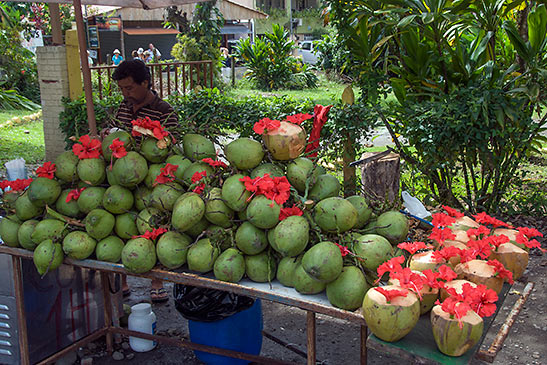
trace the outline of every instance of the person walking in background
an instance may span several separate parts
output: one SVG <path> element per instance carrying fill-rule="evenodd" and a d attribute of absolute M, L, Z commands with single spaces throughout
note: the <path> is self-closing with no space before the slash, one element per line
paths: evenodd
<path fill-rule="evenodd" d="M 123 61 L 123 57 L 121 55 L 119 50 L 117 49 L 116 49 L 113 51 L 112 62 L 115 66 L 117 66 Z"/>
<path fill-rule="evenodd" d="M 138 54 L 137 50 L 133 50 L 131 54 L 133 59 L 136 60 L 140 60 L 140 58 Z"/>
<path fill-rule="evenodd" d="M 154 45 L 151 43 L 150 42 L 148 51 L 150 52 L 151 56 L 151 62 L 158 62 L 161 57 L 161 55 L 160 51 L 156 48 L 155 49 Z"/>

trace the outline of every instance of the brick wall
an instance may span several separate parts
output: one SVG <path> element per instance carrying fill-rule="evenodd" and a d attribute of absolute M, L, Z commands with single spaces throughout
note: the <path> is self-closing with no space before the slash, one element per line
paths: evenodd
<path fill-rule="evenodd" d="M 65 46 L 49 46 L 45 47 L 38 47 L 36 52 L 37 58 L 37 67 L 40 86 L 42 111 L 43 111 L 45 148 L 46 160 L 49 161 L 54 160 L 56 156 L 63 152 L 65 147 L 64 136 L 59 127 L 59 115 L 63 109 L 61 98 L 69 96 L 69 89 L 68 76 Z"/>

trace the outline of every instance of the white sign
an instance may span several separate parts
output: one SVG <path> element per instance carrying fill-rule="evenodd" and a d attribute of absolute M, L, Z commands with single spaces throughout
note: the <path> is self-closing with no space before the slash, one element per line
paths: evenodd
<path fill-rule="evenodd" d="M 36 52 L 36 48 L 39 47 L 44 46 L 43 36 L 42 35 L 42 31 L 40 30 L 31 30 L 30 33 L 30 37 L 27 41 L 27 37 L 29 37 L 29 34 L 25 32 L 21 32 L 21 33 L 22 43 L 21 41 L 22 46 L 26 48 L 35 54 Z"/>

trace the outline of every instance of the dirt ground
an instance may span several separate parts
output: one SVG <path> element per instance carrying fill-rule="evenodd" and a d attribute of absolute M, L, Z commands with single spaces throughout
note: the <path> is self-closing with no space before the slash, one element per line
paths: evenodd
<path fill-rule="evenodd" d="M 533 282 L 535 287 L 517 319 L 495 360 L 494 364 L 547 364 L 547 307 L 545 298 L 547 286 L 547 255 L 535 248 L 530 254 L 530 262 L 524 276 L 516 282 L 506 299 L 484 341 L 481 348 L 488 348 L 527 282 Z M 319 364 L 359 364 L 359 350 L 360 330 L 358 325 L 318 314 L 317 319 L 317 359 Z M 75 363 L 79 363 L 81 358 L 93 358 L 93 364 L 111 365 L 118 364 L 152 364 L 160 365 L 183 364 L 193 365 L 202 364 L 194 355 L 192 351 L 172 346 L 162 345 L 147 353 L 134 353 L 125 342 L 116 345 L 117 351 L 116 360 L 105 352 L 103 343 L 99 341 L 86 348 L 80 349 Z M 263 301 L 264 330 L 290 344 L 306 353 L 306 313 L 302 310 L 271 302 Z M 171 294 L 170 300 L 163 304 L 153 304 L 153 310 L 157 316 L 157 325 L 158 333 L 172 337 L 188 338 L 187 321 L 176 311 Z M 264 337 L 261 355 L 286 361 L 306 363 L 303 357 Z M 149 281 L 138 278 L 130 278 L 132 292 L 125 302 L 130 305 L 149 300 Z M 536 228 L 547 234 L 547 218 L 516 217 L 510 220 L 516 226 L 526 225 Z M 369 364 L 402 364 L 401 359 L 371 350 L 368 350 L 368 360 Z M 543 247 L 547 249 L 547 241 L 544 237 L 541 241 Z M 167 291 L 172 292 L 172 284 L 166 284 Z M 483 361 L 474 359 L 471 364 L 479 364 Z"/>

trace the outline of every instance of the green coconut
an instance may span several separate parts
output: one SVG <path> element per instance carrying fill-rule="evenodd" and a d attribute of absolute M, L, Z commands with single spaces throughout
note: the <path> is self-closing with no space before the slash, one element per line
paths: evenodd
<path fill-rule="evenodd" d="M 65 151 L 58 155 L 54 161 L 56 169 L 55 174 L 54 172 L 56 178 L 64 182 L 70 183 L 74 182 L 78 179 L 77 168 L 79 158 L 71 151 Z"/>
<path fill-rule="evenodd" d="M 144 180 L 148 172 L 148 165 L 146 159 L 138 153 L 134 151 L 129 151 L 127 155 L 117 160 L 116 161 L 113 166 L 113 172 L 116 179 L 121 186 L 131 188 L 136 186 Z"/>
<path fill-rule="evenodd" d="M 67 234 L 63 240 L 62 247 L 64 252 L 68 257 L 79 260 L 83 260 L 89 257 L 94 252 L 96 247 L 97 241 L 86 233 L 81 231 L 74 231 Z"/>
<path fill-rule="evenodd" d="M 54 219 L 44 219 L 39 222 L 36 226 L 34 231 L 31 235 L 31 238 L 34 243 L 38 244 L 45 240 L 50 239 L 60 242 L 66 235 L 68 232 L 65 223 L 61 221 Z"/>
<path fill-rule="evenodd" d="M 249 255 L 245 256 L 245 270 L 246 274 L 250 280 L 257 282 L 270 282 L 275 279 L 276 273 L 276 262 L 274 258 L 268 254 L 269 253 L 265 251 L 261 253 L 256 255 Z"/>
<path fill-rule="evenodd" d="M 354 227 L 357 221 L 358 214 L 357 211 L 351 203 L 343 198 L 335 197 L 331 197 L 321 201 L 315 205 L 313 212 L 313 218 L 317 225 L 324 231 L 333 233 L 336 232 L 343 233 Z"/>
<path fill-rule="evenodd" d="M 135 208 L 139 211 L 140 211 L 150 206 L 151 206 L 152 193 L 152 189 L 149 189 L 148 187 L 140 185 L 133 191 L 134 197 L 134 202 Z"/>
<path fill-rule="evenodd" d="M 182 186 L 175 182 L 168 182 L 170 183 L 159 184 L 153 188 L 151 199 L 151 205 L 156 208 L 162 211 L 172 211 L 175 203 L 179 197 L 183 194 L 184 190 Z"/>
<path fill-rule="evenodd" d="M 105 191 L 106 193 L 106 188 L 100 187 L 88 187 L 81 192 L 80 196 L 77 201 L 78 208 L 82 213 L 86 214 L 95 209 L 102 207 L 102 202 Z"/>
<path fill-rule="evenodd" d="M 172 155 L 167 158 L 165 162 L 173 165 L 178 166 L 175 172 L 174 173 L 175 176 L 178 181 L 182 181 L 183 180 L 184 172 L 192 163 L 190 160 L 182 156 L 178 155 Z"/>
<path fill-rule="evenodd" d="M 277 225 L 279 221 L 280 207 L 275 201 L 268 199 L 265 195 L 260 195 L 254 197 L 248 205 L 246 213 L 248 221 L 254 225 L 259 228 L 266 229 L 272 228 Z"/>
<path fill-rule="evenodd" d="M 235 240 L 237 248 L 247 255 L 255 255 L 265 250 L 268 245 L 268 241 L 265 232 L 261 229 L 255 226 L 248 222 L 243 222 L 238 228 L 235 235 Z"/>
<path fill-rule="evenodd" d="M 356 208 L 358 215 L 357 221 L 353 229 L 362 229 L 368 223 L 370 219 L 372 214 L 372 210 L 369 206 L 365 198 L 361 196 L 356 195 L 345 198 L 349 202 Z"/>
<path fill-rule="evenodd" d="M 192 239 L 187 235 L 172 231 L 169 231 L 160 236 L 156 245 L 156 251 L 157 257 L 161 264 L 170 269 L 175 269 L 180 267 L 186 263 L 187 258 L 188 248 L 192 242 Z"/>
<path fill-rule="evenodd" d="M 55 203 L 61 192 L 61 187 L 59 183 L 55 180 L 42 177 L 36 177 L 30 184 L 26 193 L 31 203 L 38 207 L 44 207 L 47 203 L 47 205 L 51 205 Z"/>
<path fill-rule="evenodd" d="M 43 241 L 38 245 L 34 251 L 33 256 L 33 261 L 37 270 L 40 275 L 44 275 L 48 272 L 51 272 L 61 266 L 63 261 L 64 257 L 61 244 L 55 243 L 50 239 L 48 239 Z"/>
<path fill-rule="evenodd" d="M 112 151 L 109 147 L 116 138 L 125 143 L 124 144 L 124 148 L 128 151 L 130 150 L 133 144 L 133 139 L 129 133 L 125 131 L 120 130 L 109 134 L 103 140 L 101 145 L 103 157 L 109 162 L 112 156 Z"/>
<path fill-rule="evenodd" d="M 162 169 L 165 165 L 163 164 L 150 164 L 148 170 L 147 174 L 143 182 L 144 182 L 145 186 L 151 189 L 155 186 L 156 182 L 155 181 L 157 176 L 159 176 L 161 172 L 161 167 Z"/>
<path fill-rule="evenodd" d="M 214 145 L 210 140 L 203 136 L 198 134 L 184 134 L 183 141 L 184 153 L 186 157 L 193 161 L 199 161 L 205 158 L 216 158 L 216 153 Z"/>
<path fill-rule="evenodd" d="M 311 277 L 304 269 L 300 263 L 294 270 L 294 276 L 293 281 L 294 287 L 299 293 L 304 294 L 317 294 L 321 292 L 326 289 L 326 283 L 318 281 Z"/>
<path fill-rule="evenodd" d="M 213 175 L 214 171 L 212 167 L 209 164 L 201 162 L 194 162 L 186 168 L 183 174 L 183 182 L 188 186 L 192 185 L 192 178 L 196 172 L 200 172 L 200 173 L 204 171 L 206 172 L 206 176 L 210 176 Z"/>
<path fill-rule="evenodd" d="M 321 282 L 328 283 L 336 279 L 342 271 L 343 265 L 343 259 L 339 247 L 332 242 L 328 241 L 322 241 L 311 247 L 304 255 L 302 259 L 302 267 L 311 277 Z"/>
<path fill-rule="evenodd" d="M 284 256 L 296 256 L 303 252 L 307 245 L 309 240 L 309 224 L 306 218 L 299 216 L 289 216 L 280 222 L 273 230 L 273 239 L 274 243 L 273 248 Z"/>
<path fill-rule="evenodd" d="M 140 152 L 149 162 L 154 163 L 159 163 L 164 161 L 167 157 L 169 153 L 169 148 L 165 147 L 166 148 L 159 148 L 157 144 L 158 144 L 158 140 L 154 138 L 147 138 L 140 144 Z"/>
<path fill-rule="evenodd" d="M 85 219 L 85 224 L 86 232 L 92 237 L 99 240 L 104 238 L 110 235 L 113 230 L 115 223 L 115 217 L 110 213 L 105 210 L 101 209 L 95 209 L 88 213 Z"/>
<path fill-rule="evenodd" d="M 353 251 L 358 257 L 364 267 L 369 270 L 375 272 L 378 267 L 393 256 L 393 249 L 389 241 L 380 235 L 372 234 L 365 234 L 358 238 L 353 247 Z"/>
<path fill-rule="evenodd" d="M 240 281 L 243 277 L 245 273 L 245 260 L 243 254 L 238 250 L 234 248 L 229 248 L 221 253 L 217 259 L 214 264 L 214 272 L 215 278 L 222 281 L 231 282 L 235 283 Z"/>
<path fill-rule="evenodd" d="M 191 192 L 187 192 L 179 197 L 175 203 L 171 220 L 173 227 L 181 232 L 185 231 L 200 221 L 204 215 L 205 211 L 205 203 L 198 194 Z"/>
<path fill-rule="evenodd" d="M 134 199 L 133 193 L 128 189 L 120 185 L 113 185 L 108 188 L 104 194 L 102 204 L 105 210 L 106 210 L 113 214 L 120 214 L 124 213 L 128 211 L 133 207 Z"/>
<path fill-rule="evenodd" d="M 332 305 L 339 308 L 347 310 L 355 310 L 362 305 L 365 294 L 371 287 L 367 282 L 364 274 L 357 266 L 345 266 L 337 279 L 327 284 L 326 291 L 327 297 Z"/>
<path fill-rule="evenodd" d="M 404 288 L 392 285 L 382 287 L 386 290 L 398 290 L 407 292 L 406 297 L 402 296 L 396 296 L 387 302 L 386 297 L 375 288 L 368 290 L 364 298 L 362 306 L 362 313 L 369 328 L 374 335 L 384 341 L 389 342 L 395 342 L 407 335 L 414 327 L 418 321 L 420 316 L 420 305 L 417 296 L 409 290 Z"/>
<path fill-rule="evenodd" d="M 28 250 L 34 250 L 37 245 L 38 244 L 32 241 L 31 236 L 34 231 L 36 226 L 40 222 L 37 220 L 28 220 L 23 222 L 19 228 L 17 234 L 18 239 L 20 246 Z"/>
<path fill-rule="evenodd" d="M 298 266 L 301 265 L 302 255 L 295 257 L 283 257 L 280 261 L 278 265 L 276 279 L 283 285 L 289 287 L 294 287 L 294 283 L 295 271 Z"/>
<path fill-rule="evenodd" d="M 185 231 L 185 233 L 189 235 L 194 238 L 198 237 L 200 235 L 211 226 L 210 222 L 203 216 L 199 221 Z"/>
<path fill-rule="evenodd" d="M 143 234 L 147 231 L 149 231 L 157 227 L 159 218 L 160 211 L 155 208 L 147 208 L 140 211 L 137 217 L 136 225 L 139 233 Z"/>
<path fill-rule="evenodd" d="M 264 176 L 267 173 L 271 177 L 280 177 L 285 176 L 285 175 L 281 167 L 271 163 L 265 163 L 259 165 L 251 171 L 250 177 L 253 179 L 260 176 Z"/>
<path fill-rule="evenodd" d="M 129 239 L 134 236 L 139 235 L 139 232 L 136 224 L 138 213 L 134 212 L 129 212 L 115 216 L 115 223 L 114 230 L 117 236 L 123 239 Z"/>
<path fill-rule="evenodd" d="M 147 272 L 154 268 L 156 261 L 156 249 L 153 242 L 145 238 L 139 237 L 128 241 L 123 248 L 121 257 L 123 265 L 127 271 L 138 274 Z"/>
<path fill-rule="evenodd" d="M 16 215 L 9 215 L 0 219 L 0 239 L 7 245 L 11 247 L 19 247 L 19 243 L 18 232 L 22 223 Z"/>
<path fill-rule="evenodd" d="M 236 246 L 232 241 L 232 229 L 225 229 L 219 226 L 213 225 L 209 225 L 204 231 L 206 235 L 211 241 L 216 243 L 220 248 L 221 252 L 222 252 L 231 247 Z"/>
<path fill-rule="evenodd" d="M 230 227 L 232 224 L 232 220 L 234 215 L 234 211 L 227 206 L 222 198 L 222 192 L 220 188 L 213 188 L 209 193 L 207 201 L 205 205 L 205 211 L 204 215 L 207 220 L 213 224 L 226 228 Z"/>
<path fill-rule="evenodd" d="M 44 209 L 33 204 L 28 197 L 28 193 L 26 191 L 16 199 L 15 204 L 15 208 L 16 214 L 19 219 L 23 221 L 34 218 L 43 213 Z"/>
<path fill-rule="evenodd" d="M 239 180 L 244 178 L 244 175 L 238 174 L 234 174 L 226 179 L 222 187 L 222 198 L 226 205 L 233 210 L 239 212 L 245 210 L 248 204 L 247 200 L 251 197 L 252 193 L 246 190 L 244 183 Z"/>
<path fill-rule="evenodd" d="M 72 199 L 68 202 L 66 201 L 69 193 L 73 190 L 71 189 L 64 189 L 61 193 L 55 204 L 55 208 L 57 212 L 63 215 L 70 217 L 75 218 L 81 215 L 81 212 L 78 206 L 77 200 Z"/>
<path fill-rule="evenodd" d="M 115 236 L 108 236 L 97 243 L 95 251 L 96 256 L 98 260 L 103 261 L 116 263 L 121 260 L 122 251 L 124 247 L 124 243 L 119 237 Z"/>
<path fill-rule="evenodd" d="M 432 330 L 435 341 L 439 350 L 446 355 L 456 357 L 462 355 L 475 346 L 479 341 L 482 336 L 484 328 L 484 323 L 482 318 L 472 310 L 468 311 L 466 315 L 461 318 L 462 329 L 457 318 L 451 318 L 450 314 L 443 311 L 441 305 L 435 305 L 431 311 L 430 317 Z"/>
<path fill-rule="evenodd" d="M 288 180 L 300 193 L 304 193 L 306 189 L 306 181 L 308 184 L 308 188 L 312 188 L 316 181 L 318 176 L 325 173 L 324 168 L 316 165 L 309 159 L 304 157 L 299 157 L 288 163 L 286 175 Z"/>
<path fill-rule="evenodd" d="M 94 186 L 98 185 L 104 182 L 106 176 L 106 172 L 105 170 L 106 166 L 105 161 L 101 158 L 90 158 L 86 159 L 80 160 L 77 166 L 77 171 L 79 179 L 89 185 Z"/>
<path fill-rule="evenodd" d="M 119 182 L 116 177 L 112 169 L 109 168 L 111 167 L 107 167 L 106 170 L 106 177 L 108 185 L 119 185 Z"/>
<path fill-rule="evenodd" d="M 376 220 L 376 233 L 383 236 L 388 239 L 391 243 L 395 245 L 405 241 L 408 233 L 409 228 L 409 224 L 408 220 L 405 215 L 397 211 L 387 211 L 378 216 Z"/>
<path fill-rule="evenodd" d="M 339 195 L 341 187 L 340 183 L 336 177 L 330 174 L 322 174 L 317 176 L 317 179 L 315 183 L 311 188 L 308 195 L 309 199 L 313 200 L 317 202 L 330 197 L 336 197 Z"/>
<path fill-rule="evenodd" d="M 240 170 L 249 170 L 258 166 L 264 157 L 264 152 L 262 148 L 262 144 L 259 142 L 249 138 L 238 138 L 225 146 L 224 151 L 226 157 L 231 164 Z"/>
<path fill-rule="evenodd" d="M 193 271 L 196 271 L 202 273 L 207 273 L 213 269 L 214 263 L 219 255 L 219 249 L 215 246 L 213 246 L 211 242 L 208 238 L 206 239 L 202 239 L 197 242 L 190 247 L 187 254 L 187 258 L 188 268 Z"/>

